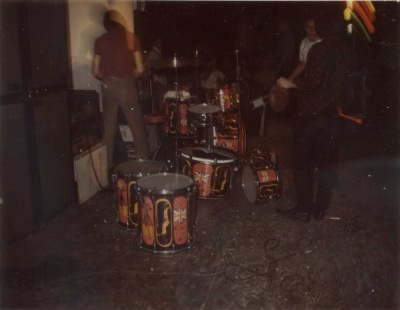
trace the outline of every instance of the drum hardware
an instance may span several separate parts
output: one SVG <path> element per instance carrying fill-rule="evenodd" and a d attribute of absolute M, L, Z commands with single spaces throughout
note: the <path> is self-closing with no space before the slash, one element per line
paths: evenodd
<path fill-rule="evenodd" d="M 156 126 L 156 140 L 157 138 L 156 144 L 156 148 L 151 157 L 151 160 L 155 160 L 160 150 L 161 150 L 164 156 L 168 166 L 170 167 L 170 161 L 164 146 L 165 142 L 163 138 L 162 129 L 163 131 L 162 127 L 167 121 L 167 116 L 159 112 L 157 113 L 149 114 L 145 114 L 144 117 L 144 121 L 146 125 L 149 125 Z"/>
<path fill-rule="evenodd" d="M 138 232 L 138 241 L 140 248 L 155 253 L 173 253 L 189 249 L 194 245 L 196 238 L 195 215 L 196 217 L 196 187 L 193 180 L 187 176 L 179 174 L 167 173 L 160 173 L 141 178 L 138 182 L 138 194 L 140 205 L 139 209 L 140 221 Z"/>
<path fill-rule="evenodd" d="M 167 165 L 161 162 L 146 160 L 132 160 L 116 165 L 113 173 L 114 191 L 117 214 L 117 226 L 122 229 L 127 231 L 136 230 L 139 223 L 138 203 L 137 194 L 137 182 L 141 177 L 166 171 L 168 169 Z"/>

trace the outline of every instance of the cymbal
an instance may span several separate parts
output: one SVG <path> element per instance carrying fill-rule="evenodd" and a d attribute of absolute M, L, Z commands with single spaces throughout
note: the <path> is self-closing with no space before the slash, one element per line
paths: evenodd
<path fill-rule="evenodd" d="M 191 67 L 196 66 L 201 64 L 201 60 L 196 60 L 181 58 L 177 58 L 173 57 L 175 58 L 168 58 L 156 60 L 149 61 L 149 66 L 154 68 L 155 69 L 163 69 L 178 68 Z"/>

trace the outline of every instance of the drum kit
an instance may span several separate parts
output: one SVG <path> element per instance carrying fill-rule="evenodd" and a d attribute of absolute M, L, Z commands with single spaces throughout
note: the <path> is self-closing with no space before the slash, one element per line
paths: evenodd
<path fill-rule="evenodd" d="M 163 162 L 152 160 L 141 160 L 124 162 L 115 167 L 113 176 L 115 200 L 117 212 L 117 226 L 123 230 L 136 231 L 140 248 L 155 253 L 172 253 L 191 248 L 196 240 L 196 232 L 195 217 L 198 199 L 223 199 L 231 194 L 234 174 L 242 168 L 242 185 L 247 200 L 251 203 L 262 203 L 274 198 L 279 198 L 281 193 L 281 181 L 275 153 L 257 150 L 253 150 L 246 158 L 246 133 L 245 126 L 241 119 L 240 104 L 240 89 L 237 83 L 226 85 L 207 98 L 207 102 L 198 103 L 198 99 L 180 90 L 178 83 L 178 68 L 196 66 L 196 73 L 200 62 L 179 59 L 175 56 L 172 60 L 159 60 L 150 64 L 156 70 L 174 68 L 176 80 L 173 96 L 166 96 L 163 103 L 163 111 L 167 117 L 163 127 L 163 132 L 166 137 L 175 139 L 176 173 L 169 172 L 169 167 Z M 180 147 L 178 143 L 181 139 L 187 141 L 186 146 Z M 237 63 L 238 82 L 240 81 L 239 67 Z"/>

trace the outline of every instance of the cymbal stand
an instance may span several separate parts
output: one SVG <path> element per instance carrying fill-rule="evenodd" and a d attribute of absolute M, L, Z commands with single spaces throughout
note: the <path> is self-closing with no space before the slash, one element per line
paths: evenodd
<path fill-rule="evenodd" d="M 196 86 L 196 90 L 197 100 L 199 100 L 199 68 L 199 62 L 198 53 L 198 49 L 196 46 L 195 55 L 195 68 L 196 66 L 195 72 Z"/>
<path fill-rule="evenodd" d="M 176 52 L 174 55 L 173 61 L 175 69 L 175 85 L 176 99 L 175 118 L 175 148 L 176 168 L 176 172 L 178 172 L 178 160 L 179 162 L 178 153 L 178 148 L 179 120 L 179 111 L 178 106 L 180 97 L 179 90 L 179 86 L 178 88 L 179 83 L 178 76 L 177 59 Z"/>
<path fill-rule="evenodd" d="M 241 150 L 242 145 L 241 144 L 242 127 L 241 124 L 241 104 L 240 81 L 241 83 L 240 76 L 240 71 L 239 54 L 239 50 L 237 49 L 235 50 L 236 56 L 236 63 L 237 83 L 237 90 L 238 110 L 238 117 L 239 121 L 238 136 L 238 169 L 240 168 Z"/>
<path fill-rule="evenodd" d="M 149 82 L 150 86 L 151 102 L 152 105 L 151 110 L 153 114 L 155 112 L 154 107 L 155 99 L 154 86 L 153 82 L 154 74 L 152 69 L 150 65 L 149 68 Z"/>

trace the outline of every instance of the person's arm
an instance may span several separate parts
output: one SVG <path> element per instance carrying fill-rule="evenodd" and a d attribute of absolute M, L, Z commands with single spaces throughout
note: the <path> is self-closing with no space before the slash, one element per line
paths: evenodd
<path fill-rule="evenodd" d="M 304 62 L 300 60 L 293 71 L 288 78 L 289 80 L 293 81 L 303 73 L 305 69 L 305 62 Z"/>
<path fill-rule="evenodd" d="M 100 55 L 96 54 L 95 54 L 93 58 L 92 67 L 92 73 L 96 79 L 100 80 L 101 81 L 103 80 L 104 76 L 100 69 L 101 58 Z"/>
<path fill-rule="evenodd" d="M 135 51 L 134 54 L 135 64 L 135 68 L 133 69 L 134 77 L 136 78 L 141 76 L 144 72 L 144 68 L 142 52 L 140 51 Z"/>

